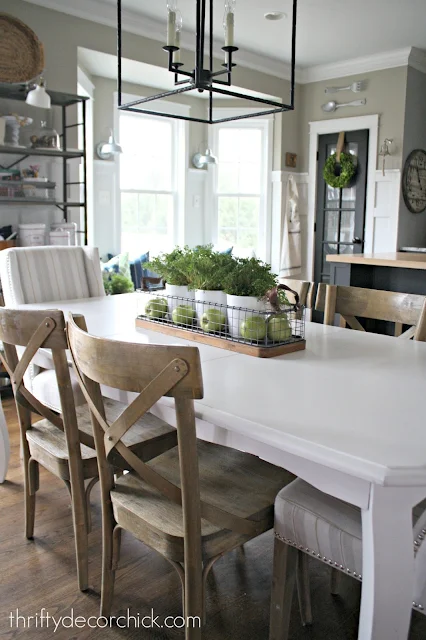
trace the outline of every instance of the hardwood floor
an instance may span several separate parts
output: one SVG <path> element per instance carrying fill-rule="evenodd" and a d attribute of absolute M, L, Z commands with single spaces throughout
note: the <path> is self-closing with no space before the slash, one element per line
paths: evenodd
<path fill-rule="evenodd" d="M 73 535 L 69 499 L 66 487 L 50 474 L 42 472 L 37 501 L 35 541 L 27 541 L 24 536 L 22 476 L 20 467 L 18 429 L 13 402 L 7 398 L 3 403 L 11 440 L 11 463 L 6 482 L 0 486 L 0 638 L 4 640 L 50 638 L 61 640 L 141 639 L 172 640 L 183 639 L 183 630 L 130 628 L 92 629 L 88 627 L 52 630 L 35 628 L 35 622 L 25 628 L 21 619 L 19 628 L 10 624 L 10 612 L 26 616 L 36 615 L 44 607 L 53 617 L 68 616 L 73 608 L 75 616 L 97 616 L 99 605 L 101 539 L 99 497 L 96 488 L 93 493 L 93 530 L 90 536 L 90 592 L 82 594 L 77 589 Z M 212 570 L 208 583 L 207 602 L 207 624 L 202 637 L 214 640 L 268 640 L 269 607 L 273 536 L 269 533 L 246 545 L 244 552 L 236 551 L 221 559 Z M 167 616 L 181 616 L 181 592 L 178 576 L 165 560 L 129 536 L 124 534 L 120 567 L 117 573 L 113 615 L 125 615 L 128 607 L 132 616 L 150 616 L 152 608 L 160 623 Z M 295 597 L 291 627 L 291 640 L 356 640 L 360 590 L 358 583 L 343 576 L 340 597 L 332 597 L 329 592 L 329 568 L 312 559 L 311 568 L 314 623 L 310 628 L 302 628 Z M 426 636 L 426 617 L 414 612 L 410 640 L 423 640 Z"/>

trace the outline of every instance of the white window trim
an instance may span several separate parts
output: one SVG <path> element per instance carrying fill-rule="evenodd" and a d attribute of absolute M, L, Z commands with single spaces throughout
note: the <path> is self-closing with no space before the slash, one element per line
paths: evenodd
<path fill-rule="evenodd" d="M 273 155 L 273 136 L 274 118 L 272 114 L 249 119 L 220 123 L 209 127 L 209 147 L 215 152 L 218 147 L 218 134 L 219 128 L 233 128 L 237 126 L 244 128 L 262 128 L 265 133 L 264 140 L 264 156 L 267 162 L 263 168 L 262 177 L 261 215 L 263 220 L 259 230 L 259 245 L 256 255 L 270 264 L 272 252 L 272 177 Z M 217 179 L 217 167 L 213 166 L 209 171 L 209 177 L 206 191 L 205 226 L 207 236 L 206 240 L 218 244 L 218 216 L 217 195 L 214 190 Z M 259 109 L 221 108 L 215 110 L 215 115 L 221 118 L 233 117 L 237 115 L 247 115 L 251 113 L 256 113 Z"/>
<path fill-rule="evenodd" d="M 176 133 L 176 140 L 174 146 L 174 167 L 173 174 L 175 178 L 175 184 L 173 185 L 174 197 L 173 244 L 184 244 L 185 224 L 186 167 L 187 153 L 189 146 L 189 132 L 188 123 L 182 120 L 172 119 Z M 115 172 L 116 188 L 116 201 L 114 221 L 114 232 L 121 250 L 121 198 L 120 175 L 120 159 L 117 155 L 114 159 L 117 168 Z M 189 116 L 192 107 L 178 103 L 166 101 L 156 100 L 154 104 L 156 112 L 169 113 L 176 115 Z M 163 117 L 147 113 L 121 112 L 118 108 L 118 92 L 114 92 L 114 131 L 119 134 L 120 113 L 135 117 L 139 115 L 163 120 Z M 122 93 L 122 104 L 133 101 L 145 96 Z M 150 249 L 142 247 L 141 252 Z"/>

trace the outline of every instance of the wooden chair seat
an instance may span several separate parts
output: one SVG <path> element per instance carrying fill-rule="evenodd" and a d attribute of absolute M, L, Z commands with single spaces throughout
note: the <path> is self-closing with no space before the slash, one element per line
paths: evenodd
<path fill-rule="evenodd" d="M 26 434 L 32 459 L 37 461 L 50 471 L 65 481 L 70 481 L 69 456 L 65 433 L 46 419 L 38 422 L 27 430 Z M 85 479 L 96 477 L 97 473 L 96 450 L 80 444 L 83 473 Z"/>
<path fill-rule="evenodd" d="M 131 449 L 140 459 L 147 461 L 177 445 L 177 430 L 151 413 L 147 413 L 139 419 L 123 437 L 123 443 Z M 95 448 L 89 406 L 86 404 L 76 408 L 77 419 L 79 431 L 86 435 L 85 443 Z M 115 421 L 128 405 L 112 399 L 104 399 L 104 405 L 107 419 L 111 422 Z M 117 468 L 127 469 L 128 465 L 116 451 L 110 460 Z"/>
<path fill-rule="evenodd" d="M 255 456 L 221 446 L 198 440 L 197 445 L 200 479 L 200 496 L 202 501 L 241 518 L 264 522 L 264 532 L 273 526 L 274 500 L 279 491 L 294 478 L 289 472 L 279 469 Z M 184 562 L 184 523 L 181 506 L 170 500 L 151 485 L 143 481 L 136 473 L 132 472 L 118 479 L 110 494 L 116 523 L 174 562 Z M 251 536 L 236 533 L 216 526 L 202 518 L 201 522 L 202 552 L 204 561 L 245 543 Z M 175 485 L 180 486 L 179 453 L 177 447 L 150 461 L 149 466 Z"/>

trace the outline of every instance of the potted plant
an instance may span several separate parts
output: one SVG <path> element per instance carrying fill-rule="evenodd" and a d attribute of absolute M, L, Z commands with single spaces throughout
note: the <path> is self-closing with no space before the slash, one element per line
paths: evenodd
<path fill-rule="evenodd" d="M 220 305 L 226 305 L 226 296 L 224 292 L 224 280 L 232 269 L 234 262 L 234 258 L 230 255 L 214 251 L 212 245 L 208 245 L 197 247 L 191 251 L 187 261 L 187 270 L 190 288 L 195 290 L 196 310 L 199 321 L 206 309 L 205 303 L 214 303 Z"/>
<path fill-rule="evenodd" d="M 108 295 L 114 295 L 133 292 L 134 288 L 132 281 L 124 275 L 116 273 L 112 273 L 108 278 L 104 280 L 104 284 L 105 290 Z"/>
<path fill-rule="evenodd" d="M 241 326 L 244 322 L 244 329 L 250 333 L 247 327 L 253 322 L 260 324 L 258 320 L 250 322 L 250 316 L 245 310 L 247 309 L 259 312 L 267 310 L 265 297 L 268 291 L 276 286 L 277 276 L 271 272 L 271 266 L 255 258 L 235 259 L 233 268 L 228 274 L 224 281 L 224 289 L 227 295 L 227 308 L 229 333 L 234 337 L 245 337 L 241 330 Z M 259 336 L 262 332 L 258 328 Z M 254 316 L 260 317 L 256 314 L 250 314 Z"/>
<path fill-rule="evenodd" d="M 194 299 L 194 292 L 188 288 L 189 280 L 187 273 L 188 269 L 187 265 L 190 254 L 189 247 L 180 248 L 176 247 L 171 253 L 161 253 L 158 257 L 151 259 L 147 266 L 151 270 L 163 278 L 166 284 L 166 294 L 168 297 L 169 309 L 170 313 L 184 301 L 178 299 L 180 298 L 189 299 Z"/>

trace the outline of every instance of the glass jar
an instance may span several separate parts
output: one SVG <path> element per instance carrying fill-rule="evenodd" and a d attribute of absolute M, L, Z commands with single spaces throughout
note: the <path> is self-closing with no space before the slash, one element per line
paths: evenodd
<path fill-rule="evenodd" d="M 37 149 L 44 149 L 61 150 L 60 137 L 56 130 L 48 127 L 46 122 L 42 120 L 40 128 L 33 133 L 30 138 L 32 148 Z"/>

